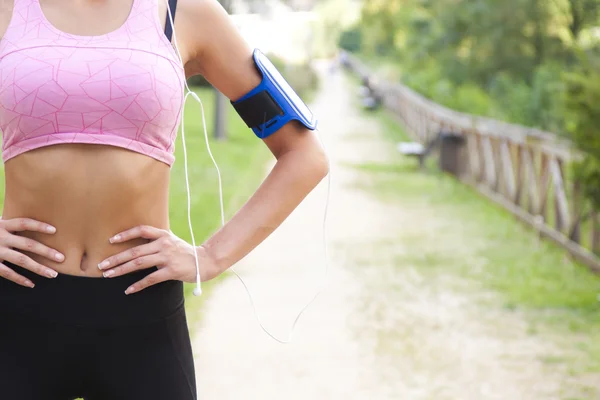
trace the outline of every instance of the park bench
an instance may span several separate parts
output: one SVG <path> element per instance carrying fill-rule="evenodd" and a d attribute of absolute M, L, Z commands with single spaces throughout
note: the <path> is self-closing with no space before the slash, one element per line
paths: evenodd
<path fill-rule="evenodd" d="M 439 143 L 440 142 L 441 134 L 437 134 L 434 138 L 424 145 L 418 142 L 401 142 L 397 144 L 397 150 L 405 156 L 418 158 L 419 163 L 419 167 L 422 168 L 424 167 L 425 160 Z"/>
<path fill-rule="evenodd" d="M 372 111 L 377 110 L 381 105 L 383 100 L 381 94 L 377 92 L 376 86 L 367 75 L 362 77 L 362 84 L 359 90 L 359 94 L 361 102 L 362 107 L 367 110 Z"/>

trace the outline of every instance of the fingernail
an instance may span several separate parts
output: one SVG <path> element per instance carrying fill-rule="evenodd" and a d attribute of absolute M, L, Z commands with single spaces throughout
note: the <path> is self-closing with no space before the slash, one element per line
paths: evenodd
<path fill-rule="evenodd" d="M 104 261 L 99 264 L 98 263 L 98 268 L 101 270 L 109 266 L 109 262 L 108 261 Z"/>
<path fill-rule="evenodd" d="M 125 292 L 126 295 L 133 293 L 135 291 L 135 287 L 134 286 L 130 286 Z"/>
<path fill-rule="evenodd" d="M 106 278 L 113 276 L 115 272 L 114 270 L 110 270 L 108 271 L 107 271 L 102 275 Z"/>
<path fill-rule="evenodd" d="M 56 271 L 50 270 L 46 270 L 46 275 L 51 278 L 55 278 L 59 275 L 58 274 Z"/>
<path fill-rule="evenodd" d="M 65 258 L 64 255 L 60 254 L 61 253 L 56 253 L 55 258 L 58 261 L 64 261 Z"/>
<path fill-rule="evenodd" d="M 47 232 L 50 233 L 54 233 L 56 232 L 56 228 L 52 226 L 47 226 L 46 229 Z"/>
<path fill-rule="evenodd" d="M 33 284 L 34 283 L 28 280 L 26 280 L 25 283 L 26 286 L 30 288 L 34 288 L 35 285 Z"/>
<path fill-rule="evenodd" d="M 121 236 L 120 235 L 116 235 L 110 239 L 108 240 L 112 243 L 120 240 L 121 238 Z"/>

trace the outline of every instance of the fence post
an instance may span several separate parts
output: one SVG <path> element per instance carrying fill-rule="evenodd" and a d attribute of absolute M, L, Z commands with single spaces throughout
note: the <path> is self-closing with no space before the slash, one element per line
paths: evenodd
<path fill-rule="evenodd" d="M 548 219 L 547 208 L 549 187 L 550 173 L 549 163 L 547 154 L 541 153 L 541 161 L 539 177 L 540 177 L 540 183 L 538 195 L 538 202 L 539 200 L 537 211 L 539 215 L 543 216 L 546 221 Z"/>
<path fill-rule="evenodd" d="M 522 152 L 523 150 L 521 146 L 517 144 L 518 145 L 513 145 L 516 150 L 516 192 L 514 198 L 514 203 L 518 206 L 520 206 L 523 193 L 524 180 L 523 156 Z"/>
<path fill-rule="evenodd" d="M 214 135 L 215 139 L 220 140 L 226 140 L 226 130 L 227 98 L 219 91 L 215 89 L 215 112 Z"/>
<path fill-rule="evenodd" d="M 576 180 L 573 185 L 573 202 L 572 213 L 574 220 L 571 227 L 569 234 L 569 238 L 576 243 L 581 244 L 581 220 L 583 212 L 584 204 L 582 196 L 582 188 L 580 180 Z"/>

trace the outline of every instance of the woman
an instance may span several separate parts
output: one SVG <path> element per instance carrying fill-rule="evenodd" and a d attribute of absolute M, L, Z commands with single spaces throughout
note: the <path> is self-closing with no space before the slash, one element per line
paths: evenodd
<path fill-rule="evenodd" d="M 252 53 L 216 0 L 179 0 L 174 26 L 183 66 L 172 46 L 167 22 L 167 5 L 165 0 L 0 0 L 0 128 L 2 132 L 6 187 L 4 208 L 0 225 L 0 347 L 0 398 L 4 400 L 63 400 L 82 397 L 88 400 L 180 400 L 196 398 L 193 360 L 183 305 L 183 282 L 195 282 L 197 254 L 203 282 L 215 278 L 236 263 L 272 233 L 327 173 L 326 157 L 313 133 L 291 122 L 264 140 L 278 162 L 255 194 L 227 224 L 196 249 L 169 231 L 168 204 L 169 171 L 173 161 L 173 147 L 182 106 L 184 79 L 200 73 L 231 100 L 239 99 L 261 81 L 252 60 Z"/>

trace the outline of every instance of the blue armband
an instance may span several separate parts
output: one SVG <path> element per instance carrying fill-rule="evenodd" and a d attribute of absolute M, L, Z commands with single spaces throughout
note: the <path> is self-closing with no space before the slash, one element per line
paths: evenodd
<path fill-rule="evenodd" d="M 296 120 L 309 130 L 315 130 L 318 122 L 311 111 L 267 57 L 260 50 L 256 49 L 253 54 L 253 59 L 258 70 L 262 76 L 262 81 L 260 85 L 239 99 L 231 102 L 234 108 L 247 125 L 261 139 L 269 136 L 291 121 Z"/>

